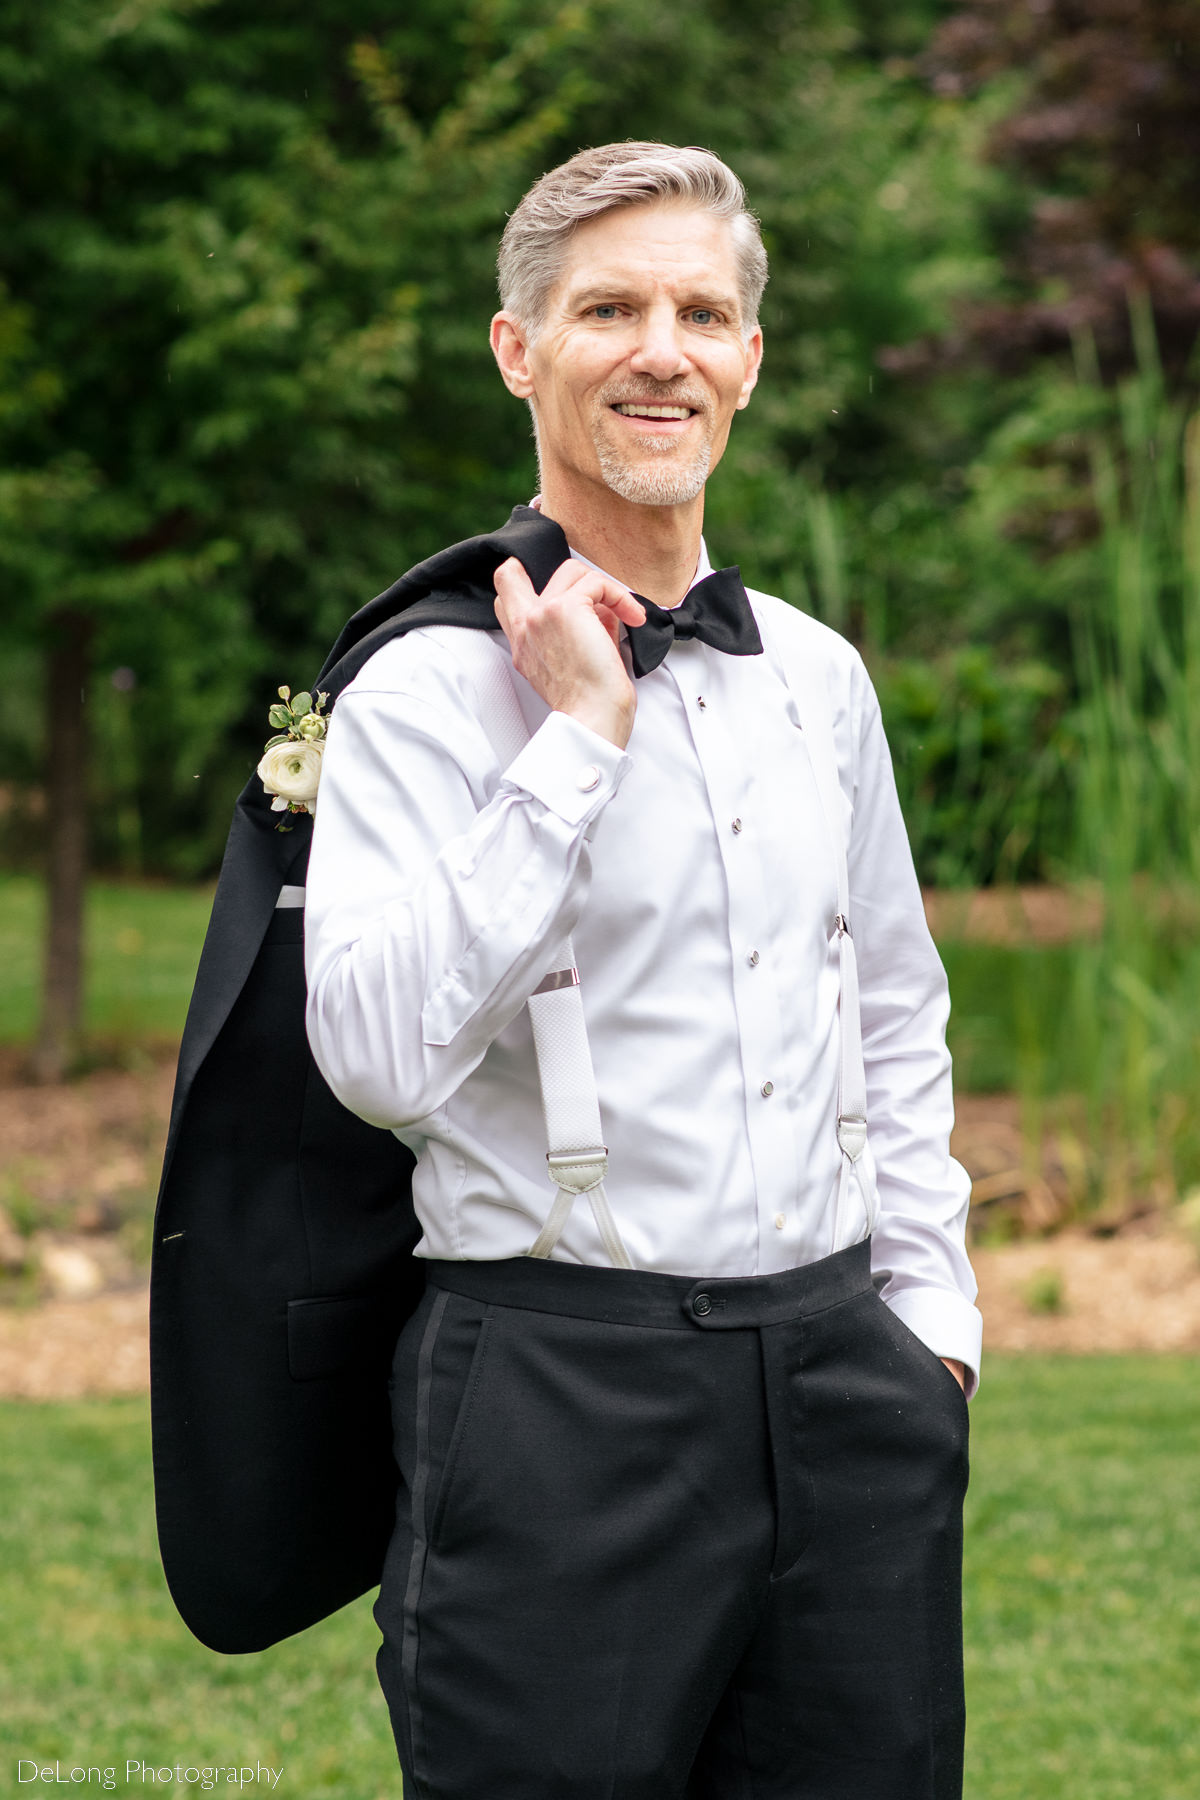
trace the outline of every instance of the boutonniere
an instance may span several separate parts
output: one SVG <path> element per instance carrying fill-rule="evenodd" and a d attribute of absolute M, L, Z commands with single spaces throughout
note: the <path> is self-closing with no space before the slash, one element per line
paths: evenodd
<path fill-rule="evenodd" d="M 293 697 L 290 688 L 282 686 L 278 689 L 279 701 L 271 706 L 268 717 L 277 734 L 268 741 L 256 771 L 266 791 L 273 795 L 272 811 L 315 814 L 317 791 L 321 774 L 327 719 L 322 714 L 329 695 L 302 692 Z M 281 822 L 276 829 L 287 830 L 291 828 Z"/>

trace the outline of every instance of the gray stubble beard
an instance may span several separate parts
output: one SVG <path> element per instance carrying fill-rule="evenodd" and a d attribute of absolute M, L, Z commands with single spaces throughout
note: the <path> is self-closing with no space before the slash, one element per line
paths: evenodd
<path fill-rule="evenodd" d="M 658 466 L 632 465 L 606 440 L 601 432 L 597 432 L 594 440 L 601 476 L 607 486 L 622 499 L 634 504 L 660 506 L 688 504 L 701 493 L 707 480 L 711 464 L 711 443 L 704 442 L 685 466 L 674 465 L 666 460 L 675 455 L 673 441 L 651 438 L 646 439 L 651 456 L 659 459 Z"/>

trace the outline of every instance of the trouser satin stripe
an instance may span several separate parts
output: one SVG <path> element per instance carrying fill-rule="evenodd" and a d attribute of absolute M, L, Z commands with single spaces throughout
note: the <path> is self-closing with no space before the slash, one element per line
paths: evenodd
<path fill-rule="evenodd" d="M 426 1498 L 429 1470 L 429 1435 L 433 1353 L 439 1328 L 450 1295 L 443 1290 L 435 1299 L 420 1347 L 418 1366 L 416 1436 L 416 1463 L 412 1488 L 412 1521 L 413 1543 L 405 1596 L 402 1650 L 402 1665 L 408 1690 L 413 1773 L 419 1797 L 427 1790 L 427 1764 L 424 1726 L 421 1712 L 417 1674 L 419 1643 L 417 1612 L 427 1556 Z"/>

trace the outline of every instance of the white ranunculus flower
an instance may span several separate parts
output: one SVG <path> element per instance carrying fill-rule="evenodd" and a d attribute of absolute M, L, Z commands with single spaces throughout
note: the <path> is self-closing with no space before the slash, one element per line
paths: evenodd
<path fill-rule="evenodd" d="M 269 747 L 259 762 L 257 771 L 266 791 L 278 797 L 273 810 L 282 810 L 287 803 L 307 807 L 310 812 L 315 812 L 315 801 L 321 773 L 324 742 L 319 740 L 289 741 Z"/>

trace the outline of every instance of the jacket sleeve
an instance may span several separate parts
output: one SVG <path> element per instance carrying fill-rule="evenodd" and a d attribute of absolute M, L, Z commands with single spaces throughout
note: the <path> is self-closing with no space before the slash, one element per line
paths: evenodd
<path fill-rule="evenodd" d="M 336 1096 L 363 1119 L 392 1128 L 411 1128 L 445 1103 L 524 1004 L 580 916 L 590 879 L 588 837 L 602 809 L 612 801 L 630 760 L 613 745 L 566 715 L 551 712 L 509 766 L 503 770 L 479 720 L 478 699 L 448 650 L 414 635 L 381 651 L 339 701 L 328 731 L 310 861 L 306 905 L 307 1029 L 314 1056 Z"/>

